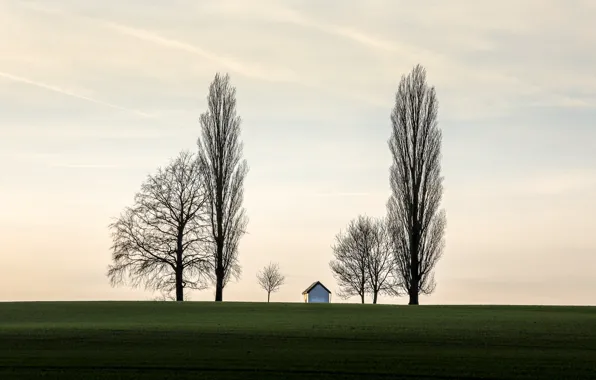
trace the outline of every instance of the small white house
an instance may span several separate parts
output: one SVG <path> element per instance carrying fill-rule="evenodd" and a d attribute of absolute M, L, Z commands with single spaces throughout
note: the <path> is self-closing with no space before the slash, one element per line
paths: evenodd
<path fill-rule="evenodd" d="M 312 284 L 302 293 L 304 297 L 304 301 L 307 303 L 330 303 L 331 295 L 331 291 L 327 288 L 321 283 L 321 282 L 317 281 Z"/>

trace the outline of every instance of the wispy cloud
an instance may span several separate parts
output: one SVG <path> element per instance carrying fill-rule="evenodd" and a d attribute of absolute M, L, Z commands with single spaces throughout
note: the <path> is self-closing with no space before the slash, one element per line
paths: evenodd
<path fill-rule="evenodd" d="M 346 96 L 352 99 L 362 101 L 375 106 L 387 106 L 387 102 L 377 98 L 350 91 L 340 90 L 314 82 L 309 79 L 301 79 L 299 75 L 294 71 L 290 69 L 281 69 L 277 67 L 270 67 L 258 66 L 236 60 L 219 55 L 213 52 L 181 40 L 165 37 L 152 31 L 106 21 L 96 19 L 95 21 L 100 23 L 105 26 L 122 34 L 130 36 L 168 48 L 175 49 L 203 57 L 221 65 L 231 71 L 246 77 L 272 82 L 280 82 L 296 84 L 321 91 L 321 90 L 341 96 Z"/>
<path fill-rule="evenodd" d="M 338 36 L 372 50 L 383 52 L 398 53 L 402 56 L 407 56 L 415 60 L 420 59 L 422 57 L 437 58 L 440 56 L 435 52 L 409 44 L 403 43 L 395 39 L 389 39 L 377 34 L 351 26 L 334 23 L 330 20 L 322 21 L 303 12 L 298 11 L 289 7 L 285 7 L 276 1 L 263 1 L 259 2 L 259 6 L 254 6 L 254 3 L 248 3 L 230 2 L 224 0 L 209 8 L 214 11 L 229 14 L 241 14 L 282 23 L 292 24 L 307 29 L 317 30 L 326 34 Z"/>
<path fill-rule="evenodd" d="M 394 42 L 386 40 L 378 36 L 372 35 L 364 31 L 349 27 L 326 22 L 322 22 L 297 11 L 287 8 L 278 7 L 267 7 L 267 9 L 263 14 L 268 16 L 276 21 L 286 22 L 307 28 L 312 28 L 330 34 L 340 36 L 370 48 L 387 51 L 394 52 L 399 50 L 403 50 L 404 46 L 399 46 Z"/>
<path fill-rule="evenodd" d="M 434 46 L 427 43 L 416 43 L 417 38 L 388 38 L 376 30 L 372 33 L 354 26 L 340 24 L 328 19 L 323 20 L 304 12 L 282 6 L 280 2 L 264 1 L 262 8 L 246 4 L 242 7 L 238 5 L 222 5 L 223 12 L 249 12 L 259 17 L 295 25 L 305 28 L 340 37 L 369 49 L 388 56 L 399 57 L 399 61 L 425 63 L 438 78 L 437 85 L 446 84 L 456 90 L 461 89 L 462 80 L 500 88 L 493 94 L 475 94 L 480 99 L 484 99 L 488 106 L 481 112 L 489 112 L 498 103 L 502 103 L 498 112 L 504 112 L 515 103 L 510 101 L 512 94 L 523 95 L 535 99 L 534 103 L 558 106 L 583 108 L 595 106 L 594 99 L 572 97 L 557 91 L 556 78 L 552 78 L 553 67 L 533 69 L 531 73 L 523 73 L 517 68 L 510 70 L 500 70 L 491 65 L 483 67 L 470 60 L 463 60 L 439 45 Z M 470 8 L 468 2 L 463 2 L 472 14 L 478 14 L 478 19 L 462 16 L 454 10 L 459 7 L 422 5 L 400 7 L 400 11 L 410 16 L 420 25 L 427 25 L 427 29 L 422 28 L 411 32 L 423 34 L 427 32 L 429 27 L 451 27 L 461 24 L 467 25 L 457 39 L 449 44 L 461 44 L 461 35 L 465 36 L 470 44 L 469 28 L 473 26 L 480 31 L 473 37 L 477 40 L 472 43 L 474 50 L 486 50 L 488 45 L 496 49 L 494 40 L 503 31 L 529 34 L 531 30 L 540 30 L 546 19 L 528 20 L 528 16 L 532 14 L 536 4 L 526 4 L 522 6 L 523 16 L 517 15 L 512 20 L 492 17 L 492 13 L 511 15 L 509 11 L 512 7 L 521 8 L 514 2 L 504 2 L 490 4 L 494 9 L 475 5 Z M 555 20 L 564 7 L 556 2 L 540 2 L 549 13 L 547 20 Z M 582 77 L 580 85 L 585 88 L 594 88 L 589 79 Z M 459 114 L 470 115 L 470 108 L 468 103 Z M 582 38 L 587 34 L 582 28 L 578 35 Z M 569 76 L 564 76 L 563 84 L 570 81 Z M 423 13 L 426 17 L 417 17 Z"/>
<path fill-rule="evenodd" d="M 298 81 L 297 75 L 292 70 L 258 66 L 225 57 L 203 48 L 187 42 L 172 38 L 166 37 L 154 32 L 139 28 L 107 21 L 99 20 L 96 21 L 113 30 L 125 35 L 133 37 L 162 46 L 167 48 L 176 49 L 200 56 L 223 66 L 231 71 L 247 77 L 268 81 L 293 83 Z"/>
<path fill-rule="evenodd" d="M 46 13 L 71 17 L 85 20 L 94 24 L 111 30 L 123 35 L 131 37 L 157 45 L 166 48 L 181 51 L 199 56 L 222 66 L 231 71 L 246 77 L 267 81 L 295 83 L 300 81 L 297 75 L 293 70 L 285 68 L 265 66 L 260 64 L 257 65 L 228 57 L 192 43 L 175 38 L 169 37 L 153 31 L 130 25 L 116 22 L 96 17 L 92 17 L 80 14 L 68 12 L 57 8 L 47 7 L 38 3 L 24 3 L 23 5 L 30 10 Z"/>
<path fill-rule="evenodd" d="M 6 159 L 54 168 L 85 169 L 105 169 L 122 167 L 124 165 L 102 162 L 92 162 L 95 161 L 100 161 L 102 160 L 93 159 L 86 162 L 80 162 L 79 158 L 67 157 L 62 154 L 54 153 L 20 152 L 16 153 L 7 153 L 2 155 Z"/>
<path fill-rule="evenodd" d="M 370 193 L 364 192 L 321 192 L 317 193 L 311 194 L 306 194 L 307 196 L 309 195 L 313 197 L 333 197 L 331 198 L 340 197 L 364 197 L 373 195 L 375 195 Z"/>
<path fill-rule="evenodd" d="M 143 117 L 153 117 L 150 114 L 140 111 L 124 107 L 97 99 L 82 95 L 58 86 L 39 81 L 5 72 L 0 71 L 0 77 L 16 82 L 23 83 L 71 97 L 119 110 L 133 113 Z"/>
<path fill-rule="evenodd" d="M 87 164 L 65 163 L 56 163 L 49 166 L 54 167 L 61 168 L 82 169 L 101 169 L 114 168 L 118 167 L 117 165 L 101 164 Z"/>
<path fill-rule="evenodd" d="M 12 128 L 0 129 L 0 139 L 18 139 L 25 140 L 33 136 L 37 138 L 44 139 L 64 140 L 65 139 L 83 139 L 92 140 L 96 139 L 123 140 L 159 140 L 166 139 L 178 136 L 182 133 L 188 133 L 188 131 L 194 131 L 195 126 L 183 127 L 173 127 L 168 124 L 160 123 L 151 126 L 144 124 L 138 127 L 104 126 L 100 128 L 83 126 L 71 121 L 65 121 L 59 129 L 53 129 L 43 125 L 26 126 L 22 126 L 18 128 Z M 161 122 L 162 118 L 152 118 Z"/>
<path fill-rule="evenodd" d="M 253 60 L 235 57 L 233 53 L 229 54 L 215 51 L 191 41 L 125 22 L 117 22 L 104 16 L 91 16 L 32 1 L 19 4 L 30 11 L 63 17 L 84 22 L 120 35 L 133 38 L 167 50 L 180 52 L 200 57 L 233 74 L 238 74 L 244 77 L 269 82 L 295 85 L 345 98 L 356 100 L 374 106 L 386 107 L 390 104 L 384 99 L 347 88 L 342 88 L 314 79 L 312 75 L 301 75 L 300 71 L 293 68 L 294 63 L 274 65 L 259 57 L 258 63 Z M 267 14 L 272 13 L 273 20 L 282 21 L 286 17 L 288 22 L 301 23 L 306 27 L 317 28 L 324 28 L 324 24 L 312 21 L 290 10 L 289 16 L 283 16 L 286 9 L 273 6 L 272 10 L 266 10 Z M 388 42 L 379 40 L 358 31 L 339 27 L 337 33 L 348 35 L 364 43 L 387 47 Z M 215 3 L 205 5 L 212 8 L 217 12 L 221 12 L 223 8 Z M 274 16 L 278 8 L 282 11 L 279 16 Z M 244 5 L 239 3 L 233 5 L 244 9 Z"/>
<path fill-rule="evenodd" d="M 552 197 L 572 194 L 577 193 L 586 193 L 592 191 L 596 186 L 596 174 L 595 170 L 579 169 L 560 172 L 549 172 L 530 174 L 525 178 L 516 180 L 499 179 L 490 181 L 484 180 L 476 185 L 466 186 L 458 189 L 454 192 L 454 196 L 464 199 L 470 197 L 478 196 L 519 197 Z"/>
<path fill-rule="evenodd" d="M 552 173 L 547 175 L 537 176 L 526 180 L 513 187 L 513 190 L 520 193 L 530 195 L 556 195 L 567 194 L 594 188 L 596 185 L 596 172 L 592 171 L 576 170 L 573 170 L 560 173 Z"/>

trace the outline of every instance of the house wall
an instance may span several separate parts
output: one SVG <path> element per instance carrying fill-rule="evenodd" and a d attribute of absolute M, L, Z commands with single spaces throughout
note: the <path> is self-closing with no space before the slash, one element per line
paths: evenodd
<path fill-rule="evenodd" d="M 309 292 L 308 297 L 308 302 L 311 303 L 329 303 L 329 293 L 320 285 L 318 284 Z"/>

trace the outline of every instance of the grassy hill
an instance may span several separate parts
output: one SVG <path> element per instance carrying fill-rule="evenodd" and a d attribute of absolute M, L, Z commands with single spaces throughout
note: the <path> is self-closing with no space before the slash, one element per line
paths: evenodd
<path fill-rule="evenodd" d="M 320 305 L 306 304 L 213 303 L 119 302 L 49 302 L 45 303 L 0 303 L 0 379 L 217 379 L 373 379 L 377 378 L 434 379 L 594 379 L 596 375 L 596 307 L 400 306 L 331 304 Z"/>

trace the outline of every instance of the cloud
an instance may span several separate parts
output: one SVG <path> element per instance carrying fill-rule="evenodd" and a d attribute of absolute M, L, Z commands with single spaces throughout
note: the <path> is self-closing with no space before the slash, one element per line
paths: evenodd
<path fill-rule="evenodd" d="M 453 96 L 453 90 L 461 93 L 462 83 L 496 87 L 508 92 L 513 91 L 519 94 L 544 92 L 542 88 L 529 84 L 526 80 L 514 75 L 488 67 L 483 67 L 443 52 L 440 45 L 428 44 L 428 38 L 420 39 L 427 36 L 429 31 L 419 30 L 417 26 L 412 32 L 413 35 L 395 36 L 395 29 L 385 29 L 383 17 L 379 18 L 379 23 L 373 26 L 375 33 L 355 26 L 349 19 L 338 22 L 333 19 L 341 16 L 343 12 L 338 13 L 331 9 L 325 19 L 320 16 L 311 16 L 309 11 L 299 11 L 272 1 L 260 1 L 258 5 L 224 0 L 208 6 L 201 5 L 199 10 L 212 12 L 218 15 L 248 17 L 292 25 L 320 32 L 329 36 L 335 36 L 365 48 L 367 55 L 371 52 L 378 53 L 376 60 L 381 66 L 376 68 L 378 75 L 366 79 L 368 84 L 389 75 L 395 75 L 395 68 L 399 70 L 392 80 L 394 82 L 414 64 L 423 63 L 429 70 L 429 79 L 443 91 L 452 89 L 448 101 L 450 110 L 456 110 L 457 116 L 476 117 L 472 112 L 481 115 L 498 107 L 498 112 L 503 112 L 512 105 L 510 97 L 506 97 L 499 93 L 476 93 L 465 99 L 461 95 Z M 350 92 L 350 97 L 367 102 L 372 105 L 384 107 L 391 106 L 391 98 L 383 99 L 367 92 Z M 429 12 L 434 15 L 437 7 L 418 6 L 405 6 L 415 22 L 422 22 L 419 13 Z M 470 107 L 471 102 L 477 103 L 484 100 L 485 105 L 478 107 Z M 446 23 L 445 19 L 437 21 L 436 27 Z M 313 13 L 324 14 L 318 7 Z M 389 86 L 390 82 L 383 85 L 380 81 L 379 86 Z M 363 9 L 364 12 L 373 12 L 370 9 Z M 378 9 L 390 5 L 379 5 Z M 351 13 L 356 13 L 358 9 L 354 8 Z M 487 41 L 482 40 L 482 44 L 486 45 Z M 469 30 L 465 35 L 470 36 Z"/>
<path fill-rule="evenodd" d="M 478 196 L 518 197 L 563 196 L 570 196 L 575 193 L 580 193 L 593 190 L 596 186 L 596 171 L 576 169 L 561 172 L 541 173 L 537 173 L 531 174 L 522 179 L 515 180 L 506 178 L 502 178 L 491 181 L 484 180 L 476 185 L 457 187 L 452 190 L 455 197 L 463 199 Z"/>
<path fill-rule="evenodd" d="M 593 188 L 596 184 L 596 172 L 592 171 L 573 170 L 560 173 L 555 173 L 547 175 L 537 176 L 523 181 L 512 188 L 515 192 L 530 195 L 555 195 L 568 194 Z"/>
<path fill-rule="evenodd" d="M 200 56 L 223 66 L 231 71 L 246 77 L 271 82 L 277 82 L 295 84 L 326 92 L 364 102 L 374 106 L 387 106 L 388 102 L 374 97 L 361 94 L 361 93 L 343 90 L 317 83 L 311 79 L 301 78 L 294 70 L 275 67 L 268 67 L 260 65 L 255 65 L 223 56 L 203 48 L 181 40 L 167 37 L 148 30 L 131 26 L 98 19 L 94 19 L 94 21 L 121 34 L 136 38 L 145 41 L 168 48 L 186 52 Z"/>
<path fill-rule="evenodd" d="M 154 31 L 149 30 L 96 17 L 92 17 L 69 12 L 59 9 L 42 6 L 36 3 L 25 3 L 25 7 L 34 11 L 72 17 L 95 23 L 97 25 L 111 30 L 123 35 L 131 37 L 163 47 L 180 51 L 196 55 L 211 61 L 243 76 L 266 81 L 295 83 L 299 82 L 299 78 L 295 72 L 289 69 L 252 64 L 224 56 L 192 43 L 178 39 L 165 36 Z"/>
<path fill-rule="evenodd" d="M 233 59 L 227 58 L 205 49 L 181 40 L 165 37 L 154 32 L 143 29 L 106 21 L 95 20 L 105 26 L 122 34 L 133 37 L 165 47 L 179 50 L 198 55 L 221 65 L 232 71 L 244 76 L 267 81 L 280 82 L 288 82 L 292 83 L 298 81 L 297 74 L 290 70 L 260 67 L 241 62 Z"/>
<path fill-rule="evenodd" d="M 423 63 L 429 69 L 429 81 L 436 86 L 442 101 L 445 116 L 451 119 L 474 119 L 511 112 L 527 105 L 553 105 L 578 108 L 594 107 L 596 101 L 588 96 L 571 96 L 568 88 L 575 85 L 592 91 L 595 82 L 577 67 L 570 69 L 571 62 L 589 62 L 587 49 L 575 50 L 584 39 L 570 37 L 583 35 L 584 18 L 565 28 L 564 33 L 555 35 L 547 27 L 548 23 L 564 26 L 557 18 L 560 11 L 567 15 L 590 14 L 585 4 L 566 8 L 553 1 L 545 2 L 542 17 L 532 17 L 537 1 L 520 6 L 510 1 L 481 6 L 458 0 L 456 6 L 439 4 L 395 4 L 389 1 L 374 1 L 368 6 L 331 2 L 320 5 L 312 3 L 292 4 L 267 0 L 248 2 L 222 0 L 198 3 L 193 9 L 188 2 L 142 11 L 151 19 L 155 17 L 156 23 L 142 25 L 143 14 L 136 19 L 130 18 L 124 8 L 112 8 L 112 14 L 82 14 L 73 9 L 46 8 L 42 2 L 21 3 L 27 9 L 70 17 L 162 48 L 194 55 L 234 73 L 264 81 L 287 83 L 384 108 L 392 106 L 392 94 L 400 75 L 406 73 L 414 63 Z M 216 38 L 197 39 L 195 26 L 185 24 L 188 18 L 174 27 L 164 26 L 176 13 L 194 11 L 197 17 L 205 20 L 205 27 L 223 39 L 212 49 L 205 46 Z M 566 49 L 557 59 L 549 59 L 554 50 L 551 43 L 541 42 L 539 35 L 546 41 L 557 38 L 563 42 L 556 50 Z M 276 31 L 276 36 L 262 35 L 263 21 L 269 21 Z M 263 46 L 286 53 L 254 56 Z M 328 36 L 334 36 L 357 45 L 349 48 Z M 331 53 L 336 51 L 338 56 L 355 56 L 354 60 L 335 60 Z M 307 43 L 302 38 L 311 31 L 321 33 Z M 177 30 L 182 39 L 173 34 L 157 31 L 161 22 L 164 30 Z M 257 41 L 254 50 L 246 49 L 245 41 Z M 235 39 L 236 33 L 243 33 L 243 39 Z M 250 22 L 245 26 L 237 18 Z M 290 44 L 293 38 L 298 44 Z"/>
<path fill-rule="evenodd" d="M 288 55 L 284 61 L 278 64 L 270 63 L 274 60 L 259 55 L 251 59 L 244 59 L 233 56 L 238 53 L 234 50 L 229 54 L 212 50 L 202 45 L 198 45 L 188 39 L 183 39 L 154 30 L 153 27 L 144 27 L 133 25 L 129 22 L 114 21 L 112 16 L 95 15 L 91 16 L 71 10 L 48 6 L 38 2 L 26 2 L 18 4 L 26 10 L 75 20 L 110 31 L 119 35 L 133 38 L 167 50 L 180 52 L 197 56 L 222 68 L 245 77 L 273 83 L 278 83 L 296 85 L 314 91 L 321 92 L 367 104 L 376 107 L 388 107 L 392 102 L 349 85 L 345 86 L 334 83 L 329 83 L 328 75 L 321 70 L 321 79 L 311 72 L 306 75 L 301 75 L 300 70 L 294 70 L 297 61 Z M 337 34 L 349 36 L 356 40 L 379 47 L 388 46 L 389 42 L 377 39 L 359 31 L 338 27 Z M 325 24 L 312 21 L 302 16 L 290 12 L 289 20 L 313 28 L 325 28 Z M 201 4 L 201 10 L 205 7 L 214 7 L 216 12 L 221 12 L 223 8 L 212 3 Z M 275 9 L 266 12 L 275 12 L 279 8 L 281 13 L 278 20 L 283 20 L 284 8 L 271 6 Z M 247 30 L 247 39 L 255 38 L 262 39 L 261 35 L 254 36 L 252 30 Z M 233 4 L 240 9 L 244 9 L 242 3 Z M 292 46 L 283 46 L 281 50 L 292 49 Z M 190 36 L 196 35 L 191 32 Z"/>
<path fill-rule="evenodd" d="M 340 36 L 369 48 L 391 52 L 404 52 L 405 46 L 398 46 L 395 41 L 388 41 L 378 36 L 374 36 L 364 31 L 353 28 L 334 24 L 327 22 L 321 22 L 313 18 L 305 16 L 304 14 L 287 8 L 275 7 L 271 6 L 266 8 L 267 9 L 263 14 L 269 16 L 276 21 L 281 21 L 290 23 L 307 28 L 313 28 L 332 35 Z"/>
<path fill-rule="evenodd" d="M 201 12 L 206 10 L 218 13 L 232 14 L 255 17 L 272 21 L 296 25 L 305 28 L 315 29 L 324 33 L 341 37 L 371 49 L 388 52 L 398 52 L 401 54 L 406 54 L 413 58 L 420 57 L 421 54 L 430 54 L 430 52 L 410 45 L 401 44 L 395 39 L 390 40 L 359 29 L 343 25 L 335 24 L 327 20 L 323 22 L 309 16 L 305 13 L 286 7 L 281 6 L 279 2 L 262 1 L 257 7 L 254 3 L 242 2 L 244 3 L 226 1 L 224 0 L 208 6 L 200 6 Z"/>
<path fill-rule="evenodd" d="M 63 164 L 54 164 L 50 166 L 57 168 L 79 169 L 111 169 L 119 167 L 118 165 L 98 164 L 74 164 L 67 163 Z"/>
<path fill-rule="evenodd" d="M 21 150 L 17 152 L 6 152 L 0 155 L 5 160 L 10 160 L 10 162 L 15 162 L 24 163 L 37 166 L 42 166 L 50 168 L 81 169 L 108 169 L 139 166 L 142 162 L 142 157 L 134 161 L 130 159 L 122 160 L 117 157 L 109 156 L 104 157 L 96 156 L 86 159 L 84 157 L 59 153 L 49 153 L 27 152 Z"/>
<path fill-rule="evenodd" d="M 158 124 L 157 126 L 141 125 L 137 127 L 130 126 L 126 127 L 108 125 L 82 126 L 75 121 L 66 120 L 60 124 L 60 129 L 53 129 L 43 125 L 27 126 L 20 126 L 17 128 L 12 128 L 0 129 L 0 138 L 11 139 L 28 139 L 33 136 L 40 139 L 49 140 L 81 139 L 140 140 L 161 140 L 178 136 L 183 133 L 195 132 L 195 126 L 183 127 L 178 127 L 174 128 L 169 125 Z"/>
<path fill-rule="evenodd" d="M 323 193 L 305 194 L 306 196 L 321 197 L 333 197 L 331 198 L 340 197 L 364 197 L 373 195 L 371 193 L 363 192 L 326 192 L 328 193 Z"/>
<path fill-rule="evenodd" d="M 64 95 L 94 103 L 96 104 L 123 111 L 130 112 L 143 117 L 153 117 L 150 114 L 140 111 L 124 107 L 86 96 L 73 92 L 55 85 L 53 85 L 27 78 L 0 71 L 0 77 L 16 82 L 23 83 L 55 92 Z"/>
<path fill-rule="evenodd" d="M 26 162 L 36 164 L 41 164 L 50 167 L 86 168 L 98 168 L 115 167 L 115 165 L 91 163 L 82 164 L 80 163 L 70 163 L 64 160 L 64 155 L 55 153 L 48 153 L 26 152 L 21 151 L 14 153 L 7 153 L 3 154 L 4 158 L 16 161 Z"/>
<path fill-rule="evenodd" d="M 58 163 L 56 164 L 52 164 L 49 166 L 54 167 L 62 168 L 83 169 L 95 169 L 114 168 L 118 167 L 117 165 L 101 164 L 86 164 L 64 163 Z"/>
<path fill-rule="evenodd" d="M 329 4 L 324 23 L 320 8 L 312 10 L 320 16 L 314 17 L 308 13 L 281 7 L 278 2 L 265 2 L 263 7 L 222 7 L 227 12 L 252 12 L 275 21 L 288 23 L 338 36 L 380 53 L 387 53 L 386 57 L 398 57 L 401 62 L 425 64 L 430 70 L 431 80 L 444 90 L 449 89 L 451 99 L 454 92 L 460 93 L 465 84 L 475 88 L 492 86 L 493 91 L 480 93 L 476 90 L 472 98 L 461 101 L 449 101 L 456 113 L 468 117 L 472 108 L 485 113 L 494 109 L 502 113 L 520 103 L 513 98 L 526 97 L 529 103 L 570 107 L 595 107 L 594 98 L 581 98 L 570 96 L 563 91 L 571 84 L 594 90 L 594 82 L 577 72 L 570 76 L 569 64 L 579 61 L 593 61 L 586 49 L 576 49 L 592 35 L 585 28 L 591 18 L 584 17 L 591 12 L 580 4 L 573 7 L 565 6 L 558 2 L 532 1 L 520 7 L 516 2 L 506 1 L 485 6 L 458 1 L 458 5 L 399 5 L 400 17 L 389 25 L 390 18 L 375 15 L 376 24 L 367 26 L 376 32 L 372 33 L 351 25 L 368 18 L 361 12 L 371 12 L 386 8 L 389 13 L 392 6 L 391 2 L 377 3 L 366 9 L 353 8 L 351 14 L 361 14 L 360 20 L 351 23 L 349 17 L 345 20 L 345 12 Z M 548 27 L 553 24 L 563 27 L 569 42 L 559 49 L 567 49 L 563 55 L 571 58 L 563 63 L 566 67 L 557 67 L 555 60 L 545 65 L 545 56 L 552 54 L 552 44 L 541 43 L 537 36 L 550 35 Z M 510 57 L 506 52 L 535 59 L 542 64 L 512 65 Z M 463 51 L 472 51 L 477 55 L 482 52 L 494 60 L 485 64 L 478 64 L 478 56 L 469 56 Z M 400 35 L 394 24 L 406 19 L 407 33 Z M 570 24 L 560 20 L 560 13 L 568 14 L 570 19 L 578 19 L 577 23 Z M 544 9 L 540 17 L 534 17 L 536 5 Z M 493 64 L 504 58 L 506 63 L 505 67 Z M 334 22 L 333 18 L 343 17 L 343 25 Z M 484 104 L 470 107 L 471 102 Z M 558 32 L 551 38 L 562 38 Z M 442 29 L 450 33 L 438 32 Z M 578 54 L 584 58 L 577 59 Z"/>

